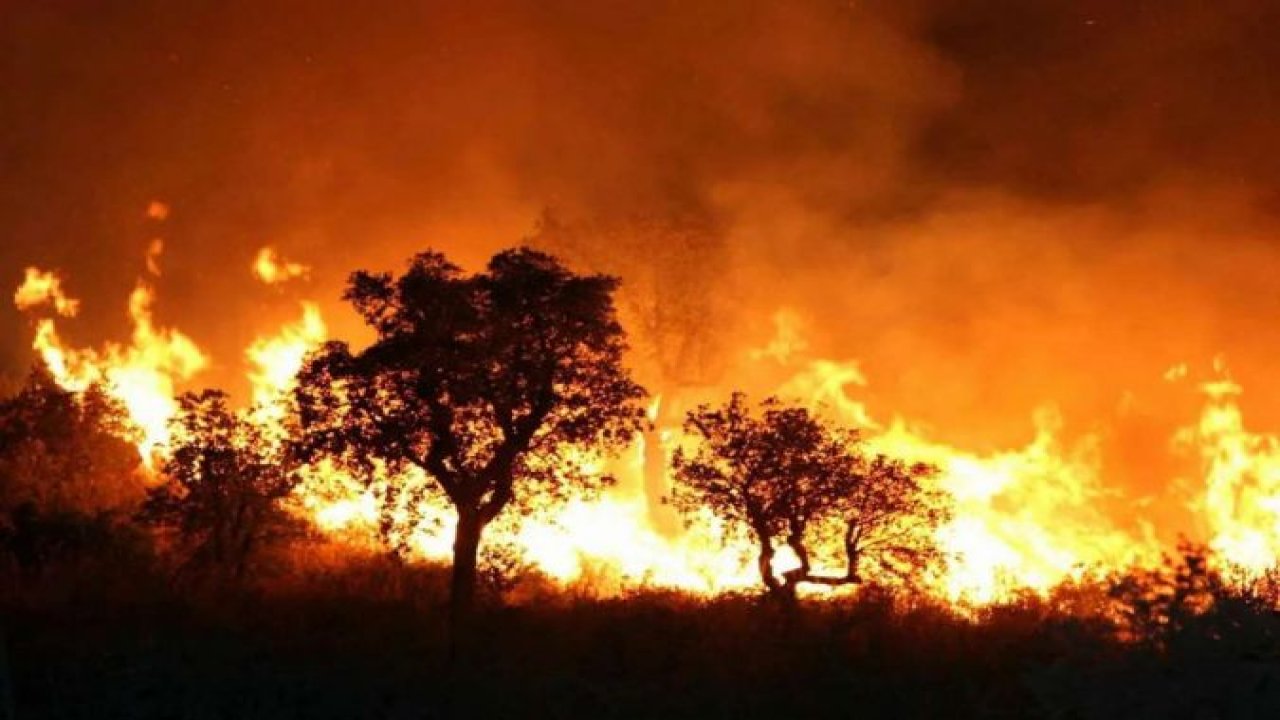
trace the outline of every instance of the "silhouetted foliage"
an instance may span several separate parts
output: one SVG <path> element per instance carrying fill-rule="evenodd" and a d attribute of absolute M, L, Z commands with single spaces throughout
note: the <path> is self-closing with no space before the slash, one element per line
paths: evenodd
<path fill-rule="evenodd" d="M 112 536 L 119 528 L 119 515 L 126 513 L 142 498 L 144 488 L 139 453 L 129 440 L 137 438 L 137 429 L 130 424 L 122 408 L 97 385 L 75 394 L 61 388 L 43 367 L 33 369 L 24 385 L 0 403 L 0 561 L 7 560 L 28 582 L 52 564 L 70 561 L 112 545 Z"/>
<path fill-rule="evenodd" d="M 56 585 L 60 592 L 98 594 L 123 588 L 151 571 L 153 556 L 150 538 L 143 530 L 118 513 L 89 513 L 41 508 L 33 503 L 24 503 L 14 510 L 0 531 L 0 595 L 34 593 L 37 599 L 45 586 Z"/>
<path fill-rule="evenodd" d="M 25 385 L 14 395 L 0 402 L 0 513 L 6 514 L 22 504 L 32 503 L 39 511 L 92 513 L 122 509 L 140 500 L 143 490 L 139 453 L 130 441 L 139 438 L 138 430 L 131 425 L 122 407 L 95 384 L 79 394 L 62 389 L 42 366 L 31 371 Z"/>
<path fill-rule="evenodd" d="M 548 255 L 527 249 L 512 249 L 493 256 L 484 272 L 467 275 L 437 252 L 417 254 L 403 276 L 355 272 L 344 296 L 378 334 L 374 344 L 354 354 L 345 342 L 331 342 L 311 357 L 299 375 L 297 398 L 303 432 L 301 445 L 307 457 L 329 456 L 371 482 L 386 477 L 393 498 L 406 470 L 419 469 L 434 482 L 425 489 L 404 483 L 405 492 L 426 493 L 431 487 L 446 496 L 456 512 L 451 605 L 460 616 L 473 604 L 477 575 L 477 554 L 482 532 L 508 505 L 608 481 L 585 474 L 570 458 L 571 451 L 622 447 L 643 424 L 642 391 L 622 363 L 626 344 L 611 300 L 618 280 L 607 276 L 574 274 Z"/>
<path fill-rule="evenodd" d="M 298 465 L 286 443 L 266 435 L 264 428 L 243 418 L 228 408 L 225 392 L 208 390 L 198 393 L 187 393 L 179 398 L 179 410 L 171 424 L 173 439 L 161 471 L 166 482 L 151 489 L 139 515 L 143 522 L 173 531 L 186 555 L 182 569 L 212 569 L 235 580 L 243 580 L 253 556 L 271 542 L 294 532 L 298 524 L 281 504 L 296 485 Z"/>
<path fill-rule="evenodd" d="M 1236 579 L 1198 562 L 1171 561 L 1159 583 L 1183 584 L 1182 597 L 1204 597 L 1197 588 L 1209 587 L 1211 603 L 1190 602 L 1154 641 L 1125 629 L 1130 595 L 1107 595 L 1114 584 L 1090 580 L 1043 597 L 1033 591 L 967 615 L 926 597 L 874 591 L 799 606 L 789 613 L 742 596 L 693 597 L 677 592 L 634 592 L 615 599 L 590 599 L 551 587 L 522 605 L 478 609 L 473 663 L 445 668 L 445 616 L 424 611 L 447 595 L 448 570 L 427 565 L 393 563 L 384 555 L 370 555 L 346 564 L 305 571 L 253 593 L 219 593 L 213 598 L 174 589 L 112 563 L 87 583 L 81 573 L 45 573 L 17 586 L 0 586 L 0 613 L 12 674 L 15 718 L 189 717 L 279 718 L 426 717 L 902 718 L 1220 718 L 1280 716 L 1280 618 L 1274 580 Z M 108 570 L 130 580 L 127 585 L 103 575 Z"/>
<path fill-rule="evenodd" d="M 1096 632 L 1087 653 L 1076 650 L 1030 672 L 1026 681 L 1044 714 L 1055 717 L 1129 717 L 1192 718 L 1280 717 L 1280 602 L 1274 571 L 1260 576 L 1232 567 L 1229 558 L 1211 555 L 1205 548 L 1183 543 L 1175 557 L 1166 559 L 1163 567 L 1131 570 L 1111 577 L 1100 585 L 1112 601 L 1101 616 L 1108 621 L 1107 632 L 1117 642 L 1107 647 L 1098 642 Z M 1060 626 L 1082 621 L 1060 607 L 1053 620 Z"/>
<path fill-rule="evenodd" d="M 726 523 L 732 531 L 750 533 L 758 547 L 757 566 L 766 589 L 778 597 L 791 598 L 800 583 L 841 585 L 861 582 L 867 565 L 878 575 L 910 582 L 936 566 L 943 557 L 932 534 L 949 516 L 942 494 L 921 483 L 934 471 L 930 467 L 862 453 L 857 432 L 832 426 L 803 407 L 786 406 L 773 397 L 762 404 L 759 415 L 753 413 L 740 392 L 721 407 L 702 406 L 688 414 L 685 430 L 699 441 L 692 453 L 681 448 L 672 459 L 676 483 L 670 501 L 689 517 L 707 509 Z M 793 552 L 799 566 L 778 574 L 772 566 L 780 543 Z M 816 565 L 842 563 L 845 571 L 835 575 L 817 572 Z M 842 556 L 834 558 L 828 548 L 838 548 Z"/>

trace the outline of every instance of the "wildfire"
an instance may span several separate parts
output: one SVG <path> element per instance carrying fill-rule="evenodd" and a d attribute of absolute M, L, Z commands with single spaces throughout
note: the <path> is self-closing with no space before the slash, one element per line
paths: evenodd
<path fill-rule="evenodd" d="M 899 421 L 875 443 L 888 452 L 931 462 L 941 469 L 939 484 L 953 497 L 956 517 L 939 531 L 941 542 L 955 555 L 944 584 L 946 596 L 979 604 L 990 602 L 1019 589 L 1044 591 L 1091 568 L 1112 568 L 1158 560 L 1160 548 L 1153 536 L 1134 537 L 1115 528 L 1112 521 L 1098 509 L 1097 501 L 1104 496 L 1093 437 L 1074 448 L 1064 448 L 1056 435 L 1059 422 L 1056 412 L 1047 409 L 1036 415 L 1036 437 L 1023 448 L 981 456 L 924 441 Z"/>
<path fill-rule="evenodd" d="M 176 386 L 207 366 L 208 359 L 193 341 L 178 330 L 157 327 L 153 315 L 154 291 L 145 279 L 140 279 L 128 299 L 128 313 L 134 327 L 129 344 L 107 343 L 100 348 L 73 348 L 62 339 L 55 319 L 46 317 L 36 320 L 33 346 L 60 386 L 78 392 L 95 383 L 100 383 L 125 406 L 131 418 L 144 432 L 138 448 L 144 460 L 150 464 L 154 455 L 168 440 L 168 422 L 176 410 Z M 73 317 L 80 302 L 65 295 L 56 276 L 36 268 L 28 268 L 25 281 L 14 296 L 18 308 L 32 313 L 43 305 L 50 305 L 59 316 Z"/>
<path fill-rule="evenodd" d="M 305 277 L 311 271 L 308 266 L 299 263 L 283 260 L 274 248 L 267 246 L 260 249 L 251 266 L 254 276 L 265 284 L 274 285 L 285 282 L 292 279 Z"/>
<path fill-rule="evenodd" d="M 304 301 L 301 305 L 302 315 L 298 321 L 285 326 L 275 335 L 255 339 L 245 353 L 251 365 L 249 376 L 252 385 L 252 400 L 260 422 L 278 422 L 288 410 L 281 400 L 293 385 L 294 379 L 307 353 L 326 339 L 327 329 L 318 305 Z"/>
<path fill-rule="evenodd" d="M 1175 439 L 1176 446 L 1197 452 L 1202 462 L 1205 489 L 1203 500 L 1196 504 L 1209 531 L 1209 545 L 1220 557 L 1250 573 L 1259 574 L 1275 566 L 1280 557 L 1280 439 L 1274 435 L 1253 433 L 1246 429 L 1243 414 L 1236 401 L 1244 390 L 1230 376 L 1220 358 L 1214 365 L 1219 378 L 1200 386 L 1207 400 L 1198 424 L 1184 429 Z"/>
<path fill-rule="evenodd" d="M 29 266 L 25 272 L 25 279 L 14 294 L 14 302 L 18 309 L 27 310 L 43 304 L 49 304 L 54 308 L 57 314 L 66 317 L 74 317 L 79 311 L 79 301 L 68 297 L 62 289 L 60 278 L 52 272 L 48 272 Z"/>
<path fill-rule="evenodd" d="M 175 399 L 178 389 L 208 365 L 209 358 L 190 337 L 176 329 L 158 327 L 154 320 L 155 291 L 147 280 L 141 277 L 128 299 L 128 311 L 134 331 L 128 344 L 107 342 L 101 348 L 76 348 L 65 342 L 53 317 L 36 318 L 33 346 L 60 386 L 78 392 L 97 382 L 123 404 L 133 422 L 144 431 L 138 450 L 149 466 L 169 439 L 168 423 L 178 408 Z M 286 412 L 281 402 L 306 353 L 326 338 L 326 327 L 317 304 L 303 302 L 301 319 L 280 329 L 277 334 L 256 338 L 245 352 L 251 365 L 252 399 L 257 420 L 265 425 L 276 425 Z M 34 313 L 42 306 L 51 307 L 57 315 L 68 318 L 76 316 L 81 302 L 65 293 L 59 275 L 33 267 L 26 270 L 25 279 L 13 298 L 18 309 Z M 158 275 L 163 243 L 159 238 L 150 244 L 145 259 L 150 276 Z M 167 207 L 153 202 L 147 214 L 158 221 L 168 214 Z M 302 266 L 287 263 L 280 272 L 291 273 Z"/>
<path fill-rule="evenodd" d="M 954 502 L 954 518 L 940 529 L 937 538 L 952 558 L 938 591 L 952 600 L 981 604 L 992 602 L 1023 588 L 1042 592 L 1091 568 L 1111 568 L 1158 560 L 1160 548 L 1152 536 L 1135 537 L 1115 529 L 1111 520 L 1097 508 L 1097 501 L 1105 495 L 1095 437 L 1088 437 L 1069 449 L 1057 438 L 1061 422 L 1056 408 L 1044 407 L 1034 415 L 1034 437 L 1025 447 L 981 455 L 929 440 L 926 434 L 899 417 L 885 426 L 872 419 L 864 405 L 849 397 L 847 389 L 868 384 L 857 364 L 815 361 L 783 387 L 785 393 L 831 409 L 842 421 L 863 429 L 873 450 L 890 455 L 928 463 L 940 469 L 936 482 Z"/>
<path fill-rule="evenodd" d="M 871 449 L 939 467 L 936 483 L 954 501 L 954 517 L 937 534 L 951 561 L 933 591 L 955 602 L 983 604 L 999 600 L 1018 590 L 1044 591 L 1091 568 L 1108 570 L 1157 560 L 1162 549 L 1149 525 L 1138 532 L 1121 530 L 1098 506 L 1107 495 L 1096 436 L 1065 443 L 1057 411 L 1048 407 L 1037 411 L 1027 445 L 982 455 L 930 440 L 927 433 L 902 417 L 880 422 L 850 393 L 869 383 L 856 364 L 803 358 L 808 349 L 795 319 L 779 312 L 780 341 L 747 355 L 751 362 L 773 362 L 797 369 L 776 389 L 779 395 L 805 401 L 862 430 Z M 615 592 L 646 584 L 709 594 L 757 585 L 752 550 L 743 540 L 726 536 L 712 517 L 699 518 L 678 534 L 660 532 L 653 524 L 653 499 L 644 492 L 652 463 L 666 463 L 668 446 L 682 441 L 674 424 L 637 438 L 632 452 L 608 463 L 587 456 L 578 459 L 590 472 L 611 474 L 621 481 L 600 496 L 581 497 L 503 526 L 485 542 L 513 548 L 520 558 L 559 583 L 589 583 L 596 592 Z M 164 452 L 177 391 L 210 363 L 206 354 L 184 332 L 155 323 L 155 292 L 145 277 L 139 280 L 127 303 L 133 329 L 129 342 L 77 349 L 63 339 L 57 319 L 75 318 L 80 307 L 54 272 L 29 267 L 13 302 L 32 315 L 47 307 L 53 316 L 34 317 L 34 347 L 59 384 L 76 392 L 101 382 L 145 432 L 138 449 L 147 461 Z M 1220 368 L 1220 380 L 1202 386 L 1208 400 L 1198 424 L 1179 433 L 1174 446 L 1196 453 L 1203 463 L 1203 490 L 1193 502 L 1206 527 L 1211 547 L 1255 573 L 1272 567 L 1280 556 L 1280 438 L 1247 432 L 1236 401 L 1242 389 Z M 287 417 L 289 392 L 306 354 L 327 338 L 326 324 L 317 303 L 302 301 L 298 319 L 255 339 L 245 350 L 253 421 L 275 428 Z M 307 469 L 295 503 L 319 528 L 344 542 L 377 542 L 385 483 L 367 487 L 322 462 Z M 401 503 L 389 510 L 399 540 L 421 557 L 448 558 L 453 517 L 428 491 L 414 508 Z M 269 286 L 305 275 L 307 268 L 264 248 L 250 266 L 254 275 Z M 159 242 L 146 254 L 151 276 L 158 273 Z M 652 421 L 659 418 L 660 395 L 649 410 Z M 1187 376 L 1185 365 L 1169 376 L 1170 381 Z M 427 477 L 409 479 L 428 488 Z"/>

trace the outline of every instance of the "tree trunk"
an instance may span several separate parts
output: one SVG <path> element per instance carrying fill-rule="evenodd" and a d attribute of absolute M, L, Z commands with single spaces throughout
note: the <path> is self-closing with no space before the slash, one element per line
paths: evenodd
<path fill-rule="evenodd" d="M 775 552 L 770 543 L 761 541 L 757 562 L 758 571 L 770 597 L 786 602 L 795 596 L 788 583 L 779 580 L 773 571 L 772 564 Z"/>
<path fill-rule="evenodd" d="M 861 555 L 859 547 L 861 532 L 855 523 L 851 521 L 848 525 L 844 537 L 844 542 L 847 566 L 847 577 L 851 583 L 860 583 L 859 564 Z"/>
<path fill-rule="evenodd" d="M 465 640 L 466 631 L 473 609 L 476 595 L 478 549 L 483 525 L 478 510 L 457 508 L 458 518 L 453 549 L 453 560 L 450 596 L 450 637 L 451 653 L 456 657 Z"/>

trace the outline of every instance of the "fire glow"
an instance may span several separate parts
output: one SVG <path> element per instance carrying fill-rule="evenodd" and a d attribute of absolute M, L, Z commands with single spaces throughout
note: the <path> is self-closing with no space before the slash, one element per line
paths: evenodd
<path fill-rule="evenodd" d="M 777 339 L 743 353 L 754 362 L 786 362 L 793 372 L 775 392 L 809 404 L 862 431 L 872 449 L 939 467 L 937 482 L 954 503 L 954 517 L 937 534 L 950 559 L 944 575 L 931 590 L 939 596 L 965 605 L 991 603 L 1025 590 L 1043 592 L 1087 572 L 1104 572 L 1157 563 L 1164 548 L 1150 524 L 1121 528 L 1097 506 L 1110 491 L 1092 438 L 1064 443 L 1059 414 L 1050 407 L 1036 412 L 1033 438 L 1023 446 L 982 454 L 937 442 L 904 417 L 881 422 L 850 393 L 869 383 L 855 362 L 793 358 L 804 345 L 793 323 L 779 322 Z M 655 520 L 662 508 L 645 489 L 656 457 L 662 464 L 682 439 L 677 421 L 637 437 L 628 453 L 607 462 L 591 457 L 577 458 L 591 473 L 611 473 L 619 484 L 596 497 L 575 497 L 545 513 L 495 526 L 496 542 L 515 548 L 521 559 L 561 584 L 581 583 L 604 595 L 644 586 L 707 594 L 750 588 L 758 582 L 749 546 L 726 537 L 710 515 L 675 531 L 663 530 Z M 35 350 L 62 387 L 78 392 L 100 382 L 121 402 L 144 435 L 137 448 L 149 467 L 164 453 L 177 391 L 197 382 L 211 359 L 185 332 L 157 325 L 152 312 L 157 295 L 146 277 L 139 280 L 127 303 L 133 330 L 129 341 L 82 349 L 65 343 L 58 324 L 76 318 L 81 304 L 63 287 L 75 279 L 29 267 L 13 301 L 32 318 Z M 1241 389 L 1219 363 L 1215 381 L 1203 385 L 1203 414 L 1170 439 L 1170 449 L 1197 456 L 1201 472 L 1185 502 L 1203 528 L 1205 542 L 1222 556 L 1257 574 L 1273 566 L 1280 554 L 1280 439 L 1248 430 L 1237 402 Z M 243 353 L 251 389 L 249 418 L 267 428 L 278 428 L 287 415 L 289 391 L 306 354 L 328 338 L 328 327 L 316 301 L 301 301 L 298 318 L 254 339 Z M 377 544 L 378 486 L 365 488 L 322 463 L 309 468 L 294 505 L 337 543 Z M 399 538 L 421 558 L 448 559 L 453 520 L 445 504 L 402 510 L 403 519 L 416 518 Z M 247 269 L 262 282 L 271 285 L 307 277 L 308 268 L 265 247 Z M 146 256 L 149 275 L 158 275 L 158 245 Z M 1179 382 L 1188 372 L 1180 366 L 1166 377 Z M 659 418 L 660 393 L 651 410 L 651 419 Z"/>

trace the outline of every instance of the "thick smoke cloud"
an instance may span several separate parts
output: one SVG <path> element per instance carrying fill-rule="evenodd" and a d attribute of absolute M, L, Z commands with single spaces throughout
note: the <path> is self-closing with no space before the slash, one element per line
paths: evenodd
<path fill-rule="evenodd" d="M 953 2 L 493 2 L 475 3 L 9 3 L 0 12 L 0 268 L 13 286 L 27 264 L 61 268 L 84 305 L 76 339 L 88 342 L 124 334 L 123 300 L 153 236 L 166 238 L 158 318 L 184 328 L 220 361 L 204 380 L 235 386 L 240 352 L 252 335 L 294 312 L 288 297 L 254 283 L 248 265 L 264 243 L 314 266 L 309 294 L 323 298 L 340 334 L 353 326 L 336 300 L 344 275 L 355 267 L 393 268 L 410 252 L 432 244 L 471 262 L 534 232 L 547 206 L 572 223 L 622 234 L 633 220 L 707 229 L 700 252 L 577 253 L 605 270 L 649 278 L 655 262 L 706 262 L 700 284 L 681 266 L 679 287 L 718 298 L 712 306 L 740 336 L 715 344 L 725 354 L 767 340 L 775 311 L 787 305 L 803 320 L 813 353 L 860 360 L 872 383 L 865 393 L 883 415 L 902 411 L 957 442 L 1001 444 L 1026 436 L 1030 409 L 1049 401 L 1061 405 L 1068 424 L 1118 423 L 1117 436 L 1165 437 L 1166 425 L 1195 413 L 1193 392 L 1173 399 L 1160 374 L 1177 361 L 1204 367 L 1221 350 L 1264 412 L 1280 294 L 1275 292 L 1280 133 L 1280 47 L 1271 38 L 1280 10 L 1267 0 L 1127 2 L 1080 0 Z M 30 362 L 25 319 L 8 309 L 0 314 L 4 369 L 13 374 Z M 145 214 L 157 198 L 173 208 L 163 223 Z M 648 232 L 632 242 L 671 242 L 672 233 Z"/>

